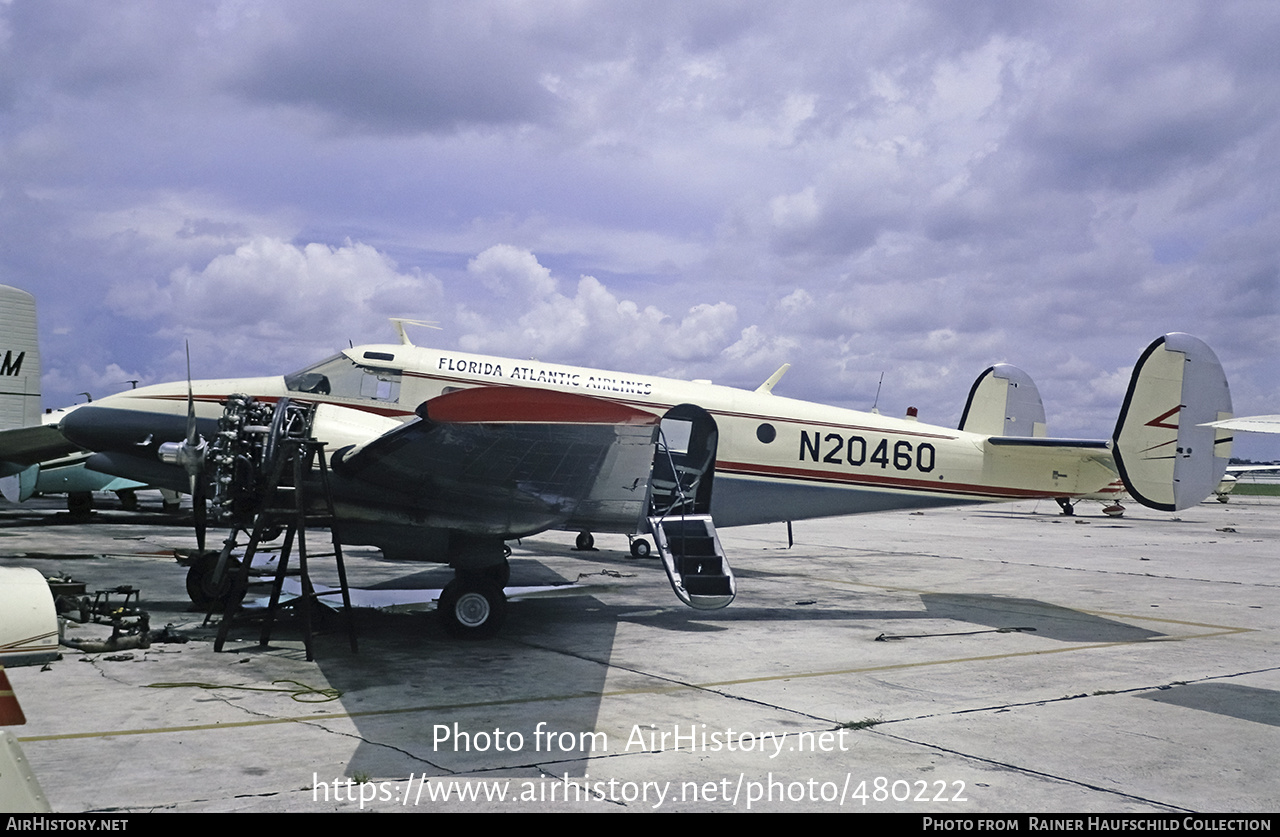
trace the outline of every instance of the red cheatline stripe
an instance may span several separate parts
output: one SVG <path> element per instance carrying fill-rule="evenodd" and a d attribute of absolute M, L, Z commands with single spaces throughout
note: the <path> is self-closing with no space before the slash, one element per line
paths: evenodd
<path fill-rule="evenodd" d="M 518 387 L 493 387 L 483 386 L 446 394 L 427 401 L 419 409 L 419 415 L 437 422 L 466 423 L 546 423 L 652 425 L 659 421 L 659 416 L 604 399 L 558 391 Z"/>
<path fill-rule="evenodd" d="M 877 475 L 843 474 L 805 469 L 732 462 L 717 461 L 715 470 L 719 473 L 729 473 L 747 476 L 757 476 L 869 487 L 898 489 L 910 491 L 924 491 L 937 494 L 956 494 L 1006 498 L 1038 498 L 1054 496 L 1073 496 L 1075 492 L 1049 492 L 1037 490 L 897 478 Z"/>

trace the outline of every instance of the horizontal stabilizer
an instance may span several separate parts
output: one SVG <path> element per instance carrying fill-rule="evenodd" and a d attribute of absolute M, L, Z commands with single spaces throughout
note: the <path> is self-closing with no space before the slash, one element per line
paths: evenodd
<path fill-rule="evenodd" d="M 1008 364 L 997 364 L 981 372 L 972 387 L 959 426 L 960 430 L 984 435 L 1015 437 L 1045 437 L 1047 432 L 1044 408 L 1038 389 L 1029 375 L 1018 367 Z"/>
<path fill-rule="evenodd" d="M 1265 415 L 1259 416 L 1243 417 L 1220 421 L 1210 422 L 1207 426 L 1239 432 L 1251 432 L 1273 434 L 1280 434 L 1280 415 Z"/>
<path fill-rule="evenodd" d="M 1114 480 L 1116 474 L 1110 440 L 1003 436 L 991 436 L 984 440 L 983 479 L 988 483 L 1034 491 L 1040 496 L 1066 497 L 1090 493 Z"/>
<path fill-rule="evenodd" d="M 1013 436 L 992 436 L 986 440 L 989 445 L 1018 447 L 1024 450 L 1039 449 L 1059 449 L 1068 448 L 1081 450 L 1084 455 L 1093 455 L 1100 451 L 1105 452 L 1110 450 L 1112 443 L 1108 440 L 1080 439 L 1066 438 L 1032 438 Z"/>
<path fill-rule="evenodd" d="M 1171 333 L 1157 339 L 1145 350 L 1134 369 L 1113 437 L 1117 465 L 1131 495 L 1147 506 L 1167 511 L 1179 510 L 1197 504 L 1215 490 L 1225 472 L 1230 452 L 1230 430 L 1203 425 L 1228 419 L 1232 416 L 1231 398 L 1225 374 L 1214 352 L 1205 343 L 1187 334 Z"/>

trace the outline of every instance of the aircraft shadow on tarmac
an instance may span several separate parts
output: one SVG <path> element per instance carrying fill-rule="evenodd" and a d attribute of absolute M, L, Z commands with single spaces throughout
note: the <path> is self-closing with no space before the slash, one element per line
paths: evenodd
<path fill-rule="evenodd" d="M 733 623 L 771 621 L 852 622 L 872 623 L 879 621 L 920 620 L 928 623 L 946 620 L 964 622 L 994 631 L 1012 632 L 1017 629 L 1048 639 L 1071 643 L 1138 642 L 1163 636 L 1158 632 L 1037 600 L 982 594 L 923 594 L 919 597 L 926 610 L 852 609 L 806 609 L 802 603 L 796 608 L 765 608 L 736 605 L 732 611 L 687 614 L 675 608 L 668 611 L 631 614 L 636 608 L 621 609 L 618 619 L 662 626 L 665 630 L 688 632 L 710 632 L 733 630 Z M 922 626 L 919 633 L 911 636 L 923 637 L 935 632 L 929 627 Z M 956 632 L 955 627 L 948 627 L 941 633 Z"/>
<path fill-rule="evenodd" d="M 1206 682 L 1181 685 L 1136 695 L 1137 697 L 1159 703 L 1179 706 L 1273 726 L 1280 726 L 1280 692 L 1237 684 L 1217 682 Z"/>
<path fill-rule="evenodd" d="M 734 631 L 735 623 L 779 621 L 856 622 L 877 629 L 876 622 L 898 622 L 893 629 L 902 634 L 901 619 L 920 623 L 919 637 L 1015 628 L 1058 642 L 1142 642 L 1162 634 L 1034 599 L 963 593 L 920 595 L 924 610 L 858 608 L 752 607 L 740 604 L 722 611 L 694 612 L 675 604 L 656 608 L 608 604 L 591 595 L 513 603 L 502 637 L 494 642 L 461 642 L 449 638 L 431 614 L 358 613 L 361 654 L 350 654 L 340 619 L 329 616 L 329 628 L 317 640 L 316 659 L 330 686 L 342 692 L 341 702 L 361 741 L 346 767 L 346 776 L 362 772 L 377 776 L 463 772 L 554 765 L 556 771 L 580 776 L 590 752 L 573 747 L 537 757 L 529 752 L 535 721 L 546 721 L 549 729 L 576 735 L 595 731 L 619 623 L 639 623 L 659 631 L 696 632 Z M 438 724 L 463 733 L 517 731 L 525 735 L 525 752 L 473 752 L 435 744 Z M 448 570 L 432 569 L 372 586 L 439 587 L 448 577 Z M 536 560 L 521 560 L 516 584 L 552 583 L 563 578 Z M 276 638 L 296 638 L 296 625 L 280 625 Z M 974 626 L 976 631 L 956 627 L 955 621 Z"/>
<path fill-rule="evenodd" d="M 389 613 L 362 609 L 355 612 L 360 652 L 351 654 L 342 618 L 331 612 L 318 621 L 313 655 L 329 686 L 339 691 L 342 709 L 356 728 L 359 742 L 342 774 L 375 776 L 444 775 L 491 769 L 508 769 L 555 763 L 559 774 L 582 775 L 589 751 L 574 746 L 535 754 L 532 738 L 537 720 L 559 733 L 589 733 L 595 730 L 617 621 L 600 602 L 588 595 L 565 599 L 510 603 L 506 628 L 495 641 L 468 642 L 449 637 L 433 613 Z M 453 575 L 447 567 L 429 569 L 392 580 L 360 585 L 367 588 L 440 589 Z M 564 583 L 563 577 L 536 561 L 521 560 L 512 583 L 524 585 Z M 232 634 L 239 636 L 234 653 L 255 653 L 259 620 L 240 617 Z M 273 629 L 271 645 L 301 639 L 300 623 L 286 616 Z M 497 729 L 525 736 L 521 750 L 497 747 L 492 734 Z M 438 726 L 447 727 L 449 739 L 437 744 Z M 454 731 L 471 736 L 465 744 L 453 741 Z"/>
<path fill-rule="evenodd" d="M 931 594 L 920 595 L 929 618 L 952 619 L 993 628 L 1032 627 L 1037 636 L 1064 642 L 1138 642 L 1162 636 L 1163 634 L 1136 626 L 1038 600 L 985 594 Z"/>

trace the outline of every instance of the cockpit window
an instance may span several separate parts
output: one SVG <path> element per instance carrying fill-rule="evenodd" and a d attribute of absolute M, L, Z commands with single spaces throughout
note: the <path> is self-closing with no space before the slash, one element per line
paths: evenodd
<path fill-rule="evenodd" d="M 344 355 L 339 354 L 319 363 L 284 377 L 286 386 L 292 392 L 328 395 L 344 398 L 358 398 L 389 402 L 398 402 L 402 374 L 398 370 L 377 369 L 358 365 Z"/>

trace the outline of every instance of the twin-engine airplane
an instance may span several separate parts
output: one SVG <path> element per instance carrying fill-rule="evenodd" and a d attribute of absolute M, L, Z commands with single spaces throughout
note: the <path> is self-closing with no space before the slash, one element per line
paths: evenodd
<path fill-rule="evenodd" d="M 1146 348 L 1136 366 L 1111 440 L 1048 439 L 1041 397 L 1025 372 L 1004 364 L 987 369 L 974 384 L 958 430 L 772 395 L 786 365 L 756 390 L 415 347 L 399 326 L 402 344 L 358 346 L 286 377 L 185 382 L 149 386 L 99 400 L 66 416 L 60 428 L 71 441 L 95 453 L 90 468 L 202 496 L 201 482 L 236 482 L 243 469 L 225 442 L 279 434 L 285 422 L 231 416 L 248 395 L 276 412 L 315 404 L 309 431 L 331 453 L 331 494 L 342 543 L 375 545 L 391 556 L 449 563 L 456 571 L 438 606 L 454 634 L 482 636 L 497 630 L 508 574 L 503 542 L 551 529 L 579 530 L 579 546 L 590 546 L 592 531 L 631 535 L 633 555 L 648 554 L 651 533 L 677 596 L 693 608 L 722 608 L 735 598 L 734 581 L 715 528 L 868 512 L 1036 498 L 1072 498 L 1099 491 L 1121 476 L 1135 499 L 1157 509 L 1176 510 L 1198 503 L 1218 485 L 1229 457 L 1230 432 L 1201 425 L 1231 417 L 1230 395 L 1222 367 L 1208 346 L 1188 334 L 1166 334 Z"/>

